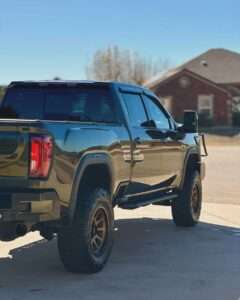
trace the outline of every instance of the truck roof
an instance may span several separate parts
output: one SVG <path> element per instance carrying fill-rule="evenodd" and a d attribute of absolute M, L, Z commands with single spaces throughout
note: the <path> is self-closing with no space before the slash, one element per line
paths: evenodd
<path fill-rule="evenodd" d="M 69 86 L 80 85 L 115 85 L 121 87 L 134 87 L 138 88 L 145 89 L 145 88 L 139 85 L 121 82 L 111 81 L 104 81 L 84 80 L 41 80 L 39 81 L 13 81 L 9 84 L 10 88 L 12 86 L 22 85 L 20 86 L 33 86 L 40 85 L 38 86 L 57 85 L 65 85 Z"/>
<path fill-rule="evenodd" d="M 114 86 L 119 89 L 120 89 L 125 92 L 143 92 L 149 95 L 155 96 L 154 95 L 151 90 L 145 87 L 140 85 L 127 83 L 114 81 L 104 81 L 82 80 L 45 80 L 43 81 L 14 81 L 9 84 L 8 88 L 19 86 L 27 87 L 28 86 L 43 86 L 41 87 L 50 86 L 73 86 L 71 87 L 78 86 L 82 85 L 81 86 L 85 85 L 92 86 L 90 85 L 103 86 Z"/>

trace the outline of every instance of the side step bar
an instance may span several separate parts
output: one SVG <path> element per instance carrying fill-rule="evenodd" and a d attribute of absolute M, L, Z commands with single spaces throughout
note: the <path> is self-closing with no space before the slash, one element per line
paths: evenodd
<path fill-rule="evenodd" d="M 140 207 L 145 206 L 152 204 L 157 204 L 158 202 L 159 206 L 161 202 L 171 201 L 172 200 L 178 197 L 178 195 L 176 194 L 172 194 L 170 195 L 166 195 L 159 198 L 153 199 L 141 200 L 143 201 L 137 200 L 139 201 L 133 200 L 129 200 L 129 197 L 128 200 L 124 201 L 124 203 L 120 203 L 119 206 L 120 208 L 127 209 L 135 209 Z"/>

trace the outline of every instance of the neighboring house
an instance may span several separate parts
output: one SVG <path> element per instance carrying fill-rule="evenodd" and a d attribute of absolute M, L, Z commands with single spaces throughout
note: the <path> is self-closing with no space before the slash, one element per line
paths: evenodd
<path fill-rule="evenodd" d="M 207 124 L 228 126 L 232 124 L 233 107 L 235 102 L 240 102 L 240 54 L 224 49 L 211 49 L 206 52 L 175 69 L 167 72 L 161 76 L 152 80 L 145 85 L 154 91 L 162 100 L 164 106 L 180 121 L 184 110 L 197 110 L 203 123 Z"/>

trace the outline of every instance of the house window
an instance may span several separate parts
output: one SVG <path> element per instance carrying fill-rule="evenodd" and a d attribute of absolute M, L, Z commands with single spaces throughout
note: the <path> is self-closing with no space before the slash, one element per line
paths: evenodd
<path fill-rule="evenodd" d="M 212 95 L 199 95 L 198 98 L 198 112 L 200 115 L 204 115 L 205 117 L 212 118 L 213 116 L 213 102 L 214 96 Z"/>
<path fill-rule="evenodd" d="M 161 97 L 160 100 L 161 103 L 168 112 L 171 113 L 172 109 L 172 97 L 170 96 L 166 96 L 168 97 Z"/>
<path fill-rule="evenodd" d="M 233 98 L 233 107 L 234 111 L 239 112 L 240 112 L 240 96 L 236 96 L 234 97 Z M 232 102 L 230 99 L 230 104 L 231 106 Z"/>

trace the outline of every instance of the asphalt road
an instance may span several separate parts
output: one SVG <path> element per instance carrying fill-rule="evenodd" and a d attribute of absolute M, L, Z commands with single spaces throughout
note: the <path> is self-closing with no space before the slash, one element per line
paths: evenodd
<path fill-rule="evenodd" d="M 239 203 L 239 178 L 234 177 L 239 173 L 240 162 L 239 149 L 222 149 L 210 149 L 210 156 L 208 160 L 208 173 L 205 183 L 205 195 L 207 203 L 205 203 L 201 222 L 198 227 L 189 229 L 178 229 L 172 223 L 168 207 L 151 206 L 132 211 L 116 210 L 115 244 L 112 256 L 104 271 L 95 275 L 75 275 L 66 272 L 59 260 L 55 240 L 50 242 L 38 241 L 39 237 L 36 232 L 10 243 L 0 243 L 0 300 L 57 299 L 101 299 L 105 300 L 132 299 L 158 299 L 196 300 L 200 299 L 219 300 L 240 300 L 240 205 L 215 204 L 215 202 L 224 203 Z"/>

